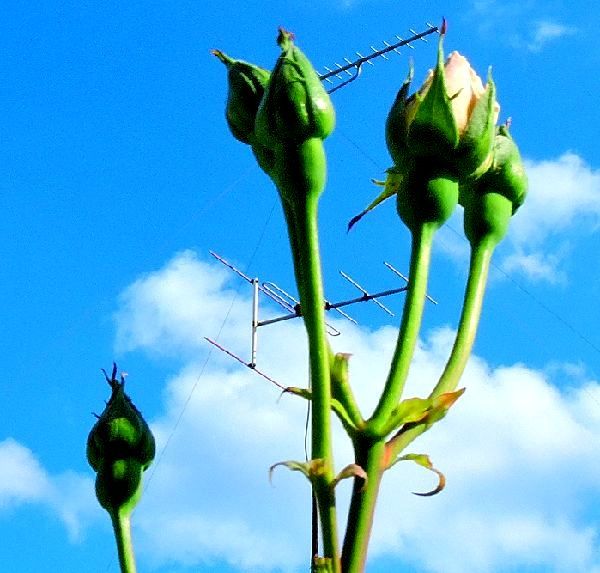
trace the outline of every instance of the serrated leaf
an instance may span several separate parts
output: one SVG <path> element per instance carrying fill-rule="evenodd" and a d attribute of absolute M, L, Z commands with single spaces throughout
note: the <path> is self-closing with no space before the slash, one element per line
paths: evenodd
<path fill-rule="evenodd" d="M 284 461 L 273 464 L 269 469 L 269 480 L 272 481 L 272 477 L 274 470 L 278 467 L 283 466 L 291 470 L 300 472 L 311 481 L 315 477 L 322 475 L 325 465 L 325 461 L 321 458 L 310 460 L 304 462 L 300 462 L 292 460 Z"/>
<path fill-rule="evenodd" d="M 360 213 L 352 218 L 348 224 L 347 230 L 350 231 L 355 224 L 370 211 L 386 200 L 398 193 L 403 177 L 403 175 L 391 168 L 387 170 L 386 181 L 381 181 L 373 179 L 371 181 L 376 185 L 384 187 L 383 192 Z"/>
<path fill-rule="evenodd" d="M 435 495 L 443 490 L 446 483 L 446 479 L 442 472 L 436 469 L 433 465 L 428 455 L 422 454 L 406 454 L 399 457 L 390 465 L 396 465 L 394 464 L 400 461 L 412 461 L 425 468 L 437 474 L 438 478 L 438 485 L 431 491 L 423 493 L 413 492 L 413 494 L 418 496 L 427 497 Z"/>
<path fill-rule="evenodd" d="M 338 473 L 338 474 L 331 483 L 330 488 L 334 489 L 340 481 L 353 477 L 357 477 L 363 479 L 363 485 L 362 490 L 366 485 L 368 478 L 366 471 L 359 465 L 354 463 L 348 465 Z"/>

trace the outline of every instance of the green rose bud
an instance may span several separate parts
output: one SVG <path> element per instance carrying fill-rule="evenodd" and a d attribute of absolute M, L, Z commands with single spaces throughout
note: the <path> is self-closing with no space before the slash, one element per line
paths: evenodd
<path fill-rule="evenodd" d="M 460 200 L 465 209 L 465 234 L 472 244 L 487 237 L 498 242 L 505 236 L 511 217 L 523 203 L 526 197 L 528 182 L 519 151 L 508 131 L 508 126 L 498 126 L 494 142 L 492 166 L 478 179 L 462 186 Z"/>
<path fill-rule="evenodd" d="M 335 123 L 335 113 L 329 97 L 312 65 L 300 49 L 294 45 L 292 34 L 280 28 L 277 41 L 282 50 L 271 76 L 270 81 L 258 110 L 255 127 L 258 140 L 263 146 L 273 149 L 278 146 L 292 143 L 299 144 L 311 138 L 325 139 L 332 131 Z"/>
<path fill-rule="evenodd" d="M 253 64 L 231 58 L 219 50 L 211 51 L 217 58 L 226 65 L 228 78 L 228 94 L 226 108 L 226 117 L 228 125 L 235 138 L 244 143 L 253 144 L 254 126 L 257 111 L 265 90 L 269 82 L 270 72 Z"/>
<path fill-rule="evenodd" d="M 124 391 L 124 376 L 119 382 L 116 378 L 117 368 L 115 363 L 111 378 L 105 374 L 113 392 L 104 410 L 90 432 L 87 442 L 87 459 L 92 468 L 97 472 L 96 483 L 96 494 L 101 506 L 111 513 L 133 509 L 141 493 L 142 474 L 153 461 L 155 453 L 155 441 L 150 429 L 140 413 Z"/>
<path fill-rule="evenodd" d="M 495 87 L 490 75 L 486 88 L 465 57 L 456 52 L 451 53 L 444 65 L 443 44 L 443 33 L 439 41 L 437 66 L 429 75 L 419 90 L 409 97 L 408 93 L 413 74 L 412 70 L 400 89 L 386 121 L 386 142 L 395 164 L 402 169 L 408 169 L 415 162 L 429 165 L 435 177 L 445 173 L 453 178 L 464 178 L 476 176 L 488 168 L 491 160 L 494 128 L 499 112 L 499 106 L 495 98 Z"/>

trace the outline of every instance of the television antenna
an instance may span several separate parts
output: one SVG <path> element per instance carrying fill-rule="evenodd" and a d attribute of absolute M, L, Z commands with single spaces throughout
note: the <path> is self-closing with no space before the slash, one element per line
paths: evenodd
<path fill-rule="evenodd" d="M 413 42 L 421 41 L 427 42 L 427 36 L 436 33 L 445 33 L 446 27 L 445 19 L 440 27 L 435 26 L 427 22 L 425 30 L 418 32 L 410 27 L 409 31 L 412 35 L 405 39 L 398 35 L 395 36 L 395 41 L 392 43 L 383 40 L 384 47 L 379 49 L 372 45 L 370 47 L 371 53 L 364 55 L 359 52 L 354 53 L 359 57 L 353 61 L 348 58 L 343 58 L 344 64 L 334 62 L 332 67 L 324 66 L 326 72 L 318 76 L 320 80 L 326 82 L 332 86 L 326 91 L 330 94 L 344 87 L 357 79 L 361 74 L 364 64 L 374 65 L 373 61 L 377 58 L 388 60 L 388 53 L 393 52 L 400 55 L 400 48 L 405 46 L 411 49 L 415 49 Z"/>
<path fill-rule="evenodd" d="M 302 316 L 302 309 L 299 301 L 272 281 L 261 282 L 258 277 L 251 278 L 224 258 L 213 251 L 209 254 L 252 286 L 252 308 L 250 361 L 245 360 L 209 337 L 204 337 L 208 342 L 244 366 L 252 370 L 284 391 L 285 387 L 257 368 L 258 342 L 258 328 L 281 322 L 295 319 Z M 393 317 L 394 313 L 379 300 L 406 291 L 408 287 L 408 278 L 389 263 L 383 263 L 393 274 L 404 282 L 403 286 L 372 293 L 368 291 L 346 273 L 339 270 L 340 275 L 361 293 L 360 296 L 337 302 L 323 301 L 323 307 L 325 311 L 334 311 L 352 323 L 358 324 L 357 320 L 341 309 L 356 304 L 371 301 L 387 314 Z M 261 293 L 285 310 L 285 314 L 272 318 L 260 320 L 259 313 L 259 297 Z M 331 336 L 339 336 L 342 332 L 326 322 L 327 333 Z M 434 304 L 438 304 L 431 296 L 426 295 L 428 300 Z"/>

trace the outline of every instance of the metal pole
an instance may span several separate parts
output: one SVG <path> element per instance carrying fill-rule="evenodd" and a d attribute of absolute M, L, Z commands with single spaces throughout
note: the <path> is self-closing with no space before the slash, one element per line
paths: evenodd
<path fill-rule="evenodd" d="M 251 368 L 255 368 L 256 364 L 257 354 L 258 333 L 257 332 L 259 323 L 258 318 L 258 306 L 259 284 L 258 278 L 254 278 L 251 282 L 253 289 L 252 325 L 251 350 L 251 361 L 249 365 Z"/>

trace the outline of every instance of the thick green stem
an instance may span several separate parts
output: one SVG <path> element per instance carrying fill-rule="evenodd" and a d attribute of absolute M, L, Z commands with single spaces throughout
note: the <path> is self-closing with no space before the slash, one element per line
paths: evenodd
<path fill-rule="evenodd" d="M 376 504 L 381 480 L 384 470 L 384 459 L 386 452 L 384 440 L 363 442 L 355 440 L 355 455 L 356 463 L 362 467 L 367 473 L 368 478 L 366 484 L 360 479 L 355 479 L 348 516 L 348 520 L 342 553 L 342 572 L 347 573 L 360 573 L 364 571 Z"/>
<path fill-rule="evenodd" d="M 432 392 L 431 397 L 455 390 L 467 364 L 475 339 L 481 313 L 491 258 L 497 242 L 489 238 L 480 241 L 472 246 L 468 280 L 465 292 L 463 307 L 456 337 L 450 356 L 440 379 Z"/>
<path fill-rule="evenodd" d="M 491 258 L 497 242 L 489 237 L 472 245 L 469 273 L 459 325 L 452 351 L 440 380 L 431 392 L 430 397 L 434 397 L 455 390 L 465 368 L 474 343 L 482 307 Z M 390 456 L 395 457 L 415 439 L 429 429 L 429 425 L 416 423 L 405 429 L 390 441 Z"/>
<path fill-rule="evenodd" d="M 369 431 L 376 435 L 380 433 L 389 416 L 400 400 L 409 369 L 420 328 L 427 288 L 428 275 L 433 237 L 439 225 L 431 223 L 421 224 L 413 233 L 412 240 L 410 271 L 408 287 L 398 339 L 390 370 L 383 393 L 371 419 L 368 423 Z"/>
<path fill-rule="evenodd" d="M 110 512 L 113 528 L 117 545 L 121 573 L 136 573 L 136 568 L 133 548 L 131 534 L 130 517 L 130 513 L 117 510 L 114 512 Z"/>
<path fill-rule="evenodd" d="M 300 244 L 298 262 L 302 267 L 295 273 L 303 278 L 303 286 L 300 290 L 302 312 L 308 336 L 312 403 L 311 432 L 311 458 L 324 460 L 323 473 L 315 479 L 314 486 L 321 521 L 324 557 L 333 559 L 333 571 L 339 571 L 338 558 L 338 539 L 335 496 L 330 486 L 334 476 L 331 431 L 330 351 L 326 337 L 324 313 L 324 299 L 319 252 L 317 218 L 317 208 L 318 198 L 310 194 L 306 199 L 302 208 L 296 204 L 296 237 Z"/>

